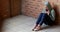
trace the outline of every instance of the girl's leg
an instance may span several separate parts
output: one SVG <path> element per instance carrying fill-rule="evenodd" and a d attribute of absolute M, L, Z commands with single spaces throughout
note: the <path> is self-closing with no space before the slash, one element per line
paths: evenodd
<path fill-rule="evenodd" d="M 36 31 L 41 29 L 41 25 L 45 22 L 44 21 L 46 14 L 44 13 L 41 18 L 38 25 L 35 30 L 36 30 Z M 39 20 L 39 19 L 38 18 L 38 20 Z"/>
<path fill-rule="evenodd" d="M 43 19 L 45 15 L 45 13 L 41 13 L 39 16 L 39 18 L 38 18 L 36 23 L 37 25 L 41 23 L 42 23 Z"/>
<path fill-rule="evenodd" d="M 50 17 L 48 17 L 50 16 L 46 14 L 46 18 L 44 22 L 46 25 L 51 25 L 49 26 L 53 25 L 54 21 L 52 21 Z"/>
<path fill-rule="evenodd" d="M 43 15 L 40 22 L 39 23 L 40 26 L 43 24 L 46 18 L 46 14 L 43 14 Z"/>
<path fill-rule="evenodd" d="M 41 13 L 39 16 L 39 17 L 33 30 L 37 27 L 40 22 L 42 26 L 43 22 L 42 20 L 44 17 L 45 13 Z"/>

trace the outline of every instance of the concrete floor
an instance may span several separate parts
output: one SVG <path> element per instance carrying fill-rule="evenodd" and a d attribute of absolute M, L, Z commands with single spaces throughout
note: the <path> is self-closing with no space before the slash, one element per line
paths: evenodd
<path fill-rule="evenodd" d="M 30 17 L 22 15 L 21 15 L 11 18 L 5 20 L 4 25 L 2 31 L 3 32 L 60 32 L 60 26 L 55 26 L 48 28 L 38 31 L 33 31 L 31 30 L 34 26 L 37 19 Z M 47 26 L 45 25 L 41 26 L 43 27 Z"/>

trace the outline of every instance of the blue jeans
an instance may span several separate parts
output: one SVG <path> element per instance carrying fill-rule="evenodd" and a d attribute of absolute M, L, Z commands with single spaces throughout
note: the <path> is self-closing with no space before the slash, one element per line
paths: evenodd
<path fill-rule="evenodd" d="M 42 25 L 44 23 L 47 25 L 53 25 L 54 21 L 52 21 L 50 17 L 48 17 L 50 16 L 45 13 L 41 13 L 39 16 L 39 17 L 36 23 L 38 26 L 38 24 Z"/>

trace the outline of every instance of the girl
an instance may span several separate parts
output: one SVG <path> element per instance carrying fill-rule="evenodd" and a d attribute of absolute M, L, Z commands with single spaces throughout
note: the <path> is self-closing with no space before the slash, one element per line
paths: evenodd
<path fill-rule="evenodd" d="M 39 17 L 34 28 L 31 30 L 35 31 L 33 30 L 37 31 L 40 30 L 43 23 L 45 23 L 45 24 L 50 26 L 53 25 L 54 25 L 55 21 L 54 23 L 55 17 L 55 12 L 53 8 L 52 10 L 50 3 L 49 2 L 45 2 L 46 7 L 47 8 L 43 10 L 39 16 Z"/>

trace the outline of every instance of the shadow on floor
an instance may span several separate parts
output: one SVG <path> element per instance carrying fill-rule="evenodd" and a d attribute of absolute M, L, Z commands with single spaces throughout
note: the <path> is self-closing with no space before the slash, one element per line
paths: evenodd
<path fill-rule="evenodd" d="M 55 25 L 57 26 L 50 26 L 42 27 L 43 31 L 45 29 L 51 29 L 52 28 L 53 29 L 59 27 L 60 27 L 60 25 Z"/>

